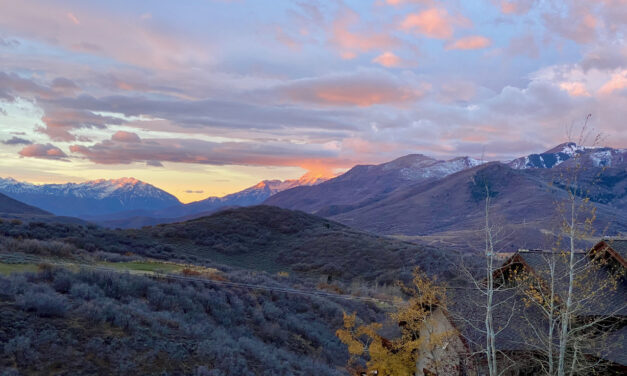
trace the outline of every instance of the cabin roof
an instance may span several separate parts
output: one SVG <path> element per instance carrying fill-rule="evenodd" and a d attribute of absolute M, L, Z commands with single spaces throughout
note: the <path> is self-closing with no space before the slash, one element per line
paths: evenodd
<path fill-rule="evenodd" d="M 624 304 L 627 300 L 627 282 L 624 278 L 616 280 L 616 275 L 608 268 L 595 262 L 585 253 L 578 251 L 575 255 L 575 266 L 579 271 L 581 281 L 575 283 L 574 289 L 575 299 L 580 301 L 584 296 L 596 295 L 595 299 L 590 300 L 581 311 L 581 315 L 588 316 L 618 315 L 627 316 L 627 308 Z M 569 280 L 568 276 L 570 257 L 569 253 L 560 253 L 548 251 L 528 251 L 517 253 L 504 263 L 503 269 L 517 263 L 522 263 L 533 275 L 542 280 L 545 286 L 549 286 L 552 280 L 549 265 L 555 263 L 555 271 L 553 280 L 555 284 L 555 290 L 559 299 L 565 300 L 568 292 Z"/>
<path fill-rule="evenodd" d="M 608 247 L 610 248 L 612 252 L 610 252 L 613 257 L 617 259 L 618 263 L 627 268 L 627 239 L 608 239 L 598 243 L 593 249 L 593 251 L 601 248 Z"/>
<path fill-rule="evenodd" d="M 494 326 L 499 330 L 505 327 L 497 337 L 497 348 L 502 351 L 533 351 L 535 343 L 539 343 L 535 334 L 539 332 L 547 333 L 542 326 L 547 325 L 546 318 L 535 305 L 525 304 L 525 298 L 515 289 L 495 292 Z M 480 348 L 485 344 L 484 324 L 486 295 L 481 291 L 474 289 L 462 289 L 451 295 L 449 307 L 450 315 L 456 326 L 471 347 Z M 540 250 L 516 252 L 503 263 L 500 272 L 515 266 L 522 266 L 546 284 L 551 280 L 549 264 L 555 262 L 555 283 L 558 299 L 565 299 L 568 287 L 569 254 Z M 615 288 L 607 288 L 593 300 L 586 301 L 581 312 L 581 316 L 600 316 L 613 315 L 627 317 L 627 281 L 623 278 L 615 281 Z M 609 268 L 598 264 L 584 252 L 575 252 L 575 266 L 586 271 L 585 283 L 578 283 L 574 291 L 575 296 L 585 294 L 592 290 L 603 288 L 614 275 Z M 619 346 L 600 355 L 602 358 L 627 367 L 627 327 L 623 327 L 608 334 L 609 340 Z M 627 251 L 627 240 L 608 242 L 617 253 Z"/>

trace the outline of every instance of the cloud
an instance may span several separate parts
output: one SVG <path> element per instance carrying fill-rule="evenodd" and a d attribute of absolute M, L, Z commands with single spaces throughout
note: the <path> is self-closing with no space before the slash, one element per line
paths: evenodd
<path fill-rule="evenodd" d="M 590 94 L 583 83 L 579 82 L 563 82 L 561 83 L 560 84 L 560 88 L 567 92 L 572 96 L 576 97 L 579 96 L 590 96 Z"/>
<path fill-rule="evenodd" d="M 540 55 L 540 51 L 533 35 L 529 34 L 513 37 L 510 41 L 506 49 L 509 54 L 515 56 L 526 56 L 530 58 L 538 58 Z"/>
<path fill-rule="evenodd" d="M 204 193 L 204 190 L 186 190 L 183 192 L 190 194 L 200 194 Z"/>
<path fill-rule="evenodd" d="M 598 93 L 602 95 L 609 95 L 627 88 L 627 70 L 623 70 L 623 71 L 613 74 L 610 80 L 603 84 L 603 87 L 599 88 Z"/>
<path fill-rule="evenodd" d="M 129 164 L 135 162 L 146 162 L 154 166 L 161 162 L 186 163 L 216 165 L 280 166 L 303 166 L 307 164 L 324 163 L 331 165 L 335 165 L 342 162 L 337 156 L 336 151 L 312 144 L 296 144 L 281 142 L 265 142 L 261 143 L 243 142 L 225 142 L 221 143 L 190 139 L 145 139 L 140 143 L 119 142 L 111 140 L 106 140 L 90 146 L 74 145 L 70 146 L 70 151 L 75 154 L 82 155 L 94 163 L 107 165 L 116 164 Z"/>
<path fill-rule="evenodd" d="M 35 144 L 29 145 L 23 148 L 19 153 L 22 157 L 31 157 L 36 158 L 56 160 L 67 161 L 67 155 L 59 148 L 53 145 L 48 143 L 49 144 Z"/>
<path fill-rule="evenodd" d="M 373 31 L 372 27 L 359 29 L 355 30 L 355 26 L 359 24 L 361 20 L 359 14 L 347 8 L 343 8 L 330 27 L 330 43 L 337 48 L 344 59 L 353 59 L 360 53 L 368 52 L 374 50 L 385 50 L 395 46 L 399 45 L 400 41 L 393 36 L 383 31 Z"/>
<path fill-rule="evenodd" d="M 67 12 L 67 17 L 70 21 L 76 25 L 79 25 L 80 23 L 80 21 L 78 19 L 73 13 L 69 12 L 68 14 Z"/>
<path fill-rule="evenodd" d="M 128 142 L 135 143 L 142 142 L 140 138 L 136 133 L 123 131 L 118 131 L 110 138 L 114 141 L 123 142 Z"/>
<path fill-rule="evenodd" d="M 169 70 L 177 70 L 186 68 L 184 63 L 195 64 L 207 63 L 212 59 L 207 43 L 197 43 L 192 38 L 178 36 L 173 32 L 148 22 L 136 22 L 137 15 L 127 15 L 119 11 L 110 11 L 100 5 L 86 6 L 82 3 L 73 7 L 72 12 L 67 12 L 64 6 L 55 5 L 43 0 L 33 0 L 27 4 L 23 3 L 16 3 L 9 7 L 4 6 L 0 15 L 0 22 L 5 30 L 11 30 L 12 35 L 55 45 L 68 51 L 74 51 L 112 59 L 124 63 L 146 68 Z"/>
<path fill-rule="evenodd" d="M 39 129 L 40 132 L 49 136 L 52 140 L 59 141 L 73 141 L 78 138 L 70 132 L 77 129 L 84 128 L 97 128 L 102 129 L 109 125 L 121 125 L 125 121 L 117 117 L 100 115 L 87 110 L 80 110 L 66 109 L 44 105 L 45 113 L 42 119 L 45 127 Z"/>
<path fill-rule="evenodd" d="M 499 0 L 498 3 L 503 14 L 512 14 L 521 15 L 527 13 L 533 7 L 537 0 Z"/>
<path fill-rule="evenodd" d="M 402 65 L 402 59 L 395 55 L 394 53 L 390 52 L 384 52 L 384 53 L 374 58 L 372 61 L 381 65 L 389 68 L 394 67 L 398 67 Z"/>
<path fill-rule="evenodd" d="M 451 16 L 445 8 L 431 8 L 420 12 L 407 15 L 401 23 L 400 28 L 405 31 L 421 34 L 433 38 L 442 39 L 452 38 L 455 26 L 469 26 L 471 21 L 462 16 Z"/>
<path fill-rule="evenodd" d="M 158 167 L 163 167 L 163 165 L 160 161 L 154 160 L 147 160 L 146 163 L 147 166 Z"/>
<path fill-rule="evenodd" d="M 562 37 L 583 44 L 595 42 L 598 37 L 598 32 L 597 28 L 601 25 L 600 19 L 593 13 L 589 2 L 577 1 L 568 2 L 564 10 L 550 11 L 543 14 L 544 23 L 545 27 Z"/>
<path fill-rule="evenodd" d="M 15 136 L 10 139 L 2 141 L 3 144 L 8 145 L 28 145 L 32 144 L 32 141 L 23 138 L 15 137 Z"/>
<path fill-rule="evenodd" d="M 466 50 L 482 49 L 487 47 L 491 45 L 491 40 L 483 36 L 474 35 L 476 36 L 469 36 L 463 37 L 449 44 L 447 44 L 446 49 L 451 50 L 455 49 Z"/>
<path fill-rule="evenodd" d="M 427 89 L 425 85 L 417 82 L 415 77 L 411 74 L 405 77 L 408 81 L 381 70 L 367 70 L 363 69 L 355 72 L 332 74 L 320 77 L 296 80 L 284 86 L 281 90 L 290 101 L 326 105 L 367 107 L 380 104 L 400 105 L 406 103 L 415 101 L 422 97 Z"/>
<path fill-rule="evenodd" d="M 607 45 L 603 45 L 594 48 L 586 53 L 579 64 L 585 71 L 594 69 L 610 71 L 619 68 L 627 68 L 627 46 Z"/>

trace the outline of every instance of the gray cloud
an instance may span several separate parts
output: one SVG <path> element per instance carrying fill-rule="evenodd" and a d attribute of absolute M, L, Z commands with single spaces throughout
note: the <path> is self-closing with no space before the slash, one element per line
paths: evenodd
<path fill-rule="evenodd" d="M 8 145 L 28 145 L 32 144 L 32 141 L 23 138 L 15 137 L 15 136 L 10 139 L 2 141 L 3 144 Z"/>

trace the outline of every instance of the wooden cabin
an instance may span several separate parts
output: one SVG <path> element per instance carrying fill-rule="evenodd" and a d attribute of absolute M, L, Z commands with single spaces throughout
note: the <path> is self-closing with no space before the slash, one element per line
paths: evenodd
<path fill-rule="evenodd" d="M 521 293 L 521 287 L 528 288 L 523 282 L 539 290 L 546 290 L 553 282 L 556 305 L 563 304 L 568 287 L 569 254 L 538 250 L 525 251 L 521 250 L 506 258 L 501 267 L 495 271 L 495 280 L 502 284 L 503 289 L 495 292 L 495 301 L 498 305 L 494 312 L 494 326 L 499 332 L 496 338 L 496 348 L 503 355 L 499 360 L 502 368 L 509 365 L 508 358 L 515 360 L 507 371 L 506 375 L 533 375 L 542 371 L 535 355 L 536 346 L 541 346 L 542 331 L 548 327 L 546 316 L 533 304 L 529 304 L 529 295 Z M 589 347 L 581 350 L 585 357 L 597 362 L 603 373 L 610 375 L 627 373 L 627 265 L 627 239 L 602 240 L 587 252 L 577 252 L 574 257 L 579 267 L 590 265 L 589 271 L 581 277 L 586 279 L 578 284 L 573 293 L 578 300 L 589 291 L 595 291 L 596 295 L 578 309 L 574 325 L 583 325 L 600 317 L 608 319 L 595 327 L 591 342 L 596 338 L 611 346 L 598 346 L 592 343 Z M 485 336 L 481 331 L 485 326 L 485 295 L 480 290 L 468 288 L 456 290 L 451 294 L 448 310 L 435 309 L 433 313 L 431 329 L 424 336 L 448 334 L 447 345 L 433 351 L 422 350 L 417 362 L 416 375 L 483 375 L 487 373 L 484 354 L 479 351 L 485 347 Z M 446 366 L 447 372 L 438 371 L 436 365 Z M 552 275 L 550 265 L 554 266 Z"/>

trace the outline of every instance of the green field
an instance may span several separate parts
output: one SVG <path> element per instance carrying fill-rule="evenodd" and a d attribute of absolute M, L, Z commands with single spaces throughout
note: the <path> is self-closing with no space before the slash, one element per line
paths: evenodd
<path fill-rule="evenodd" d="M 132 261 L 130 262 L 104 262 L 99 264 L 99 266 L 116 269 L 122 271 L 132 271 L 151 272 L 174 273 L 180 272 L 184 266 L 176 264 L 145 261 Z"/>
<path fill-rule="evenodd" d="M 37 271 L 37 265 L 33 264 L 14 264 L 0 263 L 0 275 L 8 275 L 13 273 L 28 272 L 33 272 Z"/>

